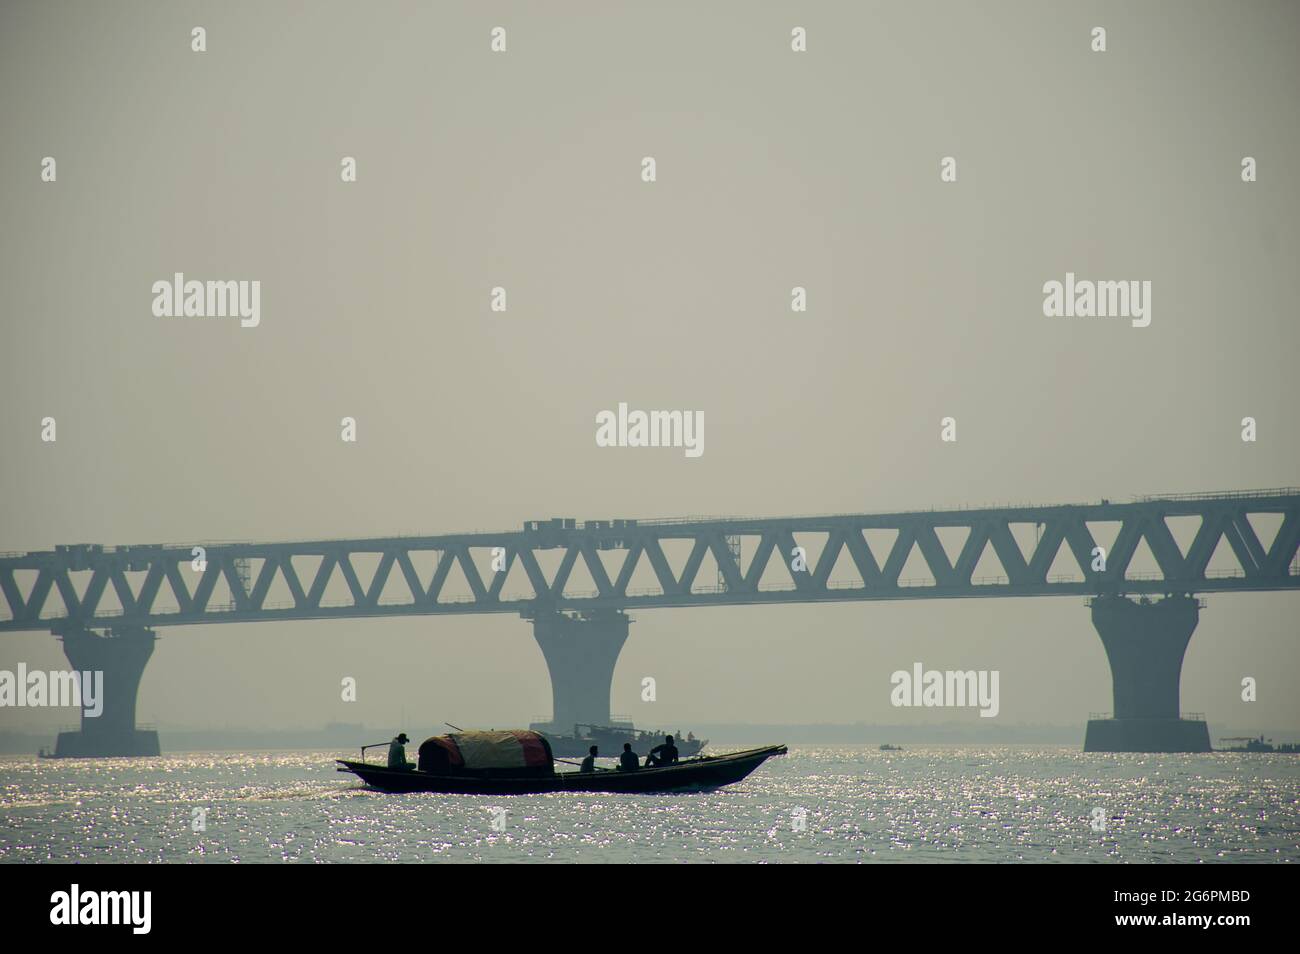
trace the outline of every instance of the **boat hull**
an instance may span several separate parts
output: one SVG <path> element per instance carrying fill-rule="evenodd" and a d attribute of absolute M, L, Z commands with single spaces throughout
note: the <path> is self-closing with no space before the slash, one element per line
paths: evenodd
<path fill-rule="evenodd" d="M 373 788 L 390 793 L 410 793 L 427 792 L 447 794 L 499 795 L 541 794 L 556 792 L 584 792 L 649 793 L 714 789 L 741 781 L 769 758 L 787 753 L 786 746 L 777 745 L 719 756 L 708 756 L 681 762 L 671 766 L 641 769 L 633 772 L 601 771 L 590 773 L 571 772 L 533 776 L 488 777 L 468 775 L 433 775 L 425 772 L 390 770 L 386 766 L 338 759 L 339 771 L 352 772 Z"/>

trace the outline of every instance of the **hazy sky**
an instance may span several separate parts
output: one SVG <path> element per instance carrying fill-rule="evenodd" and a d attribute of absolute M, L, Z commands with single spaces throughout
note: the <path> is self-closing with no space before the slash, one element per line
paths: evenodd
<path fill-rule="evenodd" d="M 298 539 L 517 527 L 526 519 L 798 514 L 1110 498 L 1300 484 L 1296 413 L 1300 8 L 1293 3 L 405 3 L 4 3 L 0 19 L 0 550 L 48 549 L 56 544 Z M 1111 706 L 1109 668 L 1081 599 L 1057 598 L 639 611 L 615 676 L 613 710 L 647 725 L 688 728 L 693 721 L 978 721 L 975 713 L 891 708 L 889 672 L 912 666 L 1001 670 L 1001 721 L 1076 724 Z M 525 723 L 551 710 L 545 665 L 524 621 L 503 615 L 166 628 L 142 682 L 139 718 L 166 726 L 313 726 L 332 720 L 417 726 Z M 1184 664 L 1182 706 L 1241 727 L 1300 724 L 1300 594 L 1211 596 Z M 179 271 L 191 278 L 261 281 L 261 325 L 153 316 L 151 285 Z M 633 408 L 702 410 L 706 453 L 595 446 L 595 414 L 626 400 Z M 1044 318 L 1042 285 L 1065 277 L 1152 282 L 1152 321 Z M 49 633 L 0 635 L 0 668 L 66 666 Z M 56 727 L 76 713 L 3 710 L 0 727 Z M 1244 675 L 1260 678 L 1259 702 L 1238 701 Z M 340 702 L 339 679 L 358 678 L 359 702 Z M 658 702 L 639 701 L 642 676 L 658 679 Z M 957 182 L 939 182 L 942 157 L 957 158 Z M 791 312 L 791 287 L 807 288 L 808 312 Z M 1257 159 L 1258 182 L 1241 182 L 1241 157 Z M 488 309 L 493 286 L 507 288 L 508 311 Z M 507 52 L 490 52 L 492 27 L 507 28 Z M 807 28 L 807 53 L 791 52 L 792 27 Z M 957 419 L 957 442 L 939 441 L 943 416 Z M 340 181 L 342 157 L 357 158 L 357 182 Z M 1257 418 L 1258 441 L 1241 441 L 1242 417 Z M 57 443 L 39 439 L 44 416 L 57 419 Z M 207 52 L 191 52 L 192 27 L 207 29 Z M 1107 28 L 1107 52 L 1091 51 L 1092 27 Z M 357 419 L 358 441 L 340 440 L 342 417 Z M 44 156 L 57 159 L 57 182 L 40 181 Z M 657 182 L 641 181 L 644 156 L 656 158 Z"/>

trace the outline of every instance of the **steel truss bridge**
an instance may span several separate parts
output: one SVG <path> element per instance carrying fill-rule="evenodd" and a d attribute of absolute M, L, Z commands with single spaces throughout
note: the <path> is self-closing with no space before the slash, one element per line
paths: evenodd
<path fill-rule="evenodd" d="M 1133 502 L 781 518 L 709 518 L 663 521 L 534 521 L 519 531 L 278 543 L 204 544 L 206 566 L 196 573 L 191 545 L 72 546 L 0 556 L 0 592 L 9 610 L 0 631 L 187 624 L 417 615 L 601 610 L 801 602 L 1069 595 L 1210 593 L 1300 589 L 1300 488 L 1287 490 L 1145 498 Z M 1102 570 L 1094 570 L 1097 523 L 1119 523 Z M 792 569 L 801 536 L 825 537 L 819 555 L 804 568 Z M 1194 537 L 1184 553 L 1167 521 L 1182 517 L 1200 518 Z M 596 588 L 592 593 L 565 592 L 574 568 L 581 559 Z M 1048 575 L 1063 546 L 1074 556 L 1082 576 Z M 444 596 L 442 589 L 456 564 L 471 590 L 468 596 Z M 1268 515 L 1281 523 L 1271 543 L 1264 545 L 1250 519 Z M 1145 540 L 1159 571 L 1129 573 L 1134 556 Z M 518 562 L 532 592 L 506 595 L 502 588 Z M 759 585 L 770 562 L 785 563 L 788 584 Z M 689 555 L 679 571 L 671 567 L 664 545 L 690 543 Z M 915 550 L 929 571 L 927 579 L 899 578 Z M 1210 571 L 1211 557 L 1225 540 L 1237 566 Z M 365 554 L 379 557 L 373 576 L 363 583 L 352 561 Z M 345 582 L 351 600 L 325 601 L 326 590 L 335 574 Z M 951 561 L 940 535 L 950 530 L 966 534 L 959 552 Z M 403 579 L 410 597 L 380 599 L 395 572 Z M 1034 525 L 1036 540 L 1027 553 L 1012 533 L 1016 525 Z M 846 552 L 857 579 L 832 581 L 832 571 Z M 553 575 L 544 574 L 539 553 L 558 549 L 564 552 Z M 630 590 L 634 572 L 645 564 L 658 585 Z M 868 544 L 870 531 L 892 531 L 895 535 L 883 552 Z M 308 580 L 294 569 L 294 558 L 320 559 Z M 1001 573 L 973 576 L 986 553 L 995 558 Z M 290 603 L 267 601 L 277 578 L 293 597 Z M 601 551 L 624 551 L 617 573 L 608 571 Z M 717 567 L 717 583 L 700 578 L 706 555 Z M 215 604 L 212 598 L 219 580 L 228 586 L 231 600 Z M 495 556 L 503 565 L 501 572 L 479 573 Z M 427 582 L 416 570 L 417 562 L 435 567 Z M 145 574 L 133 589 L 127 573 Z M 46 608 L 55 590 L 63 605 Z M 26 593 L 17 575 L 28 570 Z M 740 551 L 753 553 L 746 567 Z M 116 599 L 103 599 L 110 586 Z"/>
<path fill-rule="evenodd" d="M 280 543 L 222 543 L 195 545 L 59 546 L 50 551 L 0 554 L 0 592 L 9 612 L 0 618 L 0 632 L 46 629 L 58 635 L 74 670 L 104 672 L 104 708 L 99 718 L 82 715 L 81 731 L 60 733 L 57 756 L 155 755 L 160 751 L 157 733 L 135 725 L 137 687 L 157 640 L 153 628 L 166 625 L 447 614 L 516 613 L 530 620 L 551 677 L 553 716 L 536 727 L 562 733 L 578 723 L 609 724 L 613 673 L 630 625 L 625 611 L 638 608 L 913 599 L 1085 595 L 1113 673 L 1114 718 L 1089 720 L 1085 751 L 1210 751 L 1207 723 L 1178 713 L 1182 660 L 1204 604 L 1195 594 L 1300 590 L 1300 489 L 1141 498 L 1131 502 L 761 519 L 706 518 L 671 521 L 528 521 L 520 531 Z M 581 559 L 596 591 L 575 593 L 568 586 Z M 1072 555 L 1082 577 L 1049 575 L 1062 552 Z M 1169 522 L 1189 517 L 1197 527 L 1185 551 Z M 522 596 L 502 593 L 516 566 L 531 590 Z M 1095 525 L 1119 526 L 1102 562 Z M 454 566 L 468 584 L 468 596 L 445 592 Z M 919 581 L 901 577 L 918 554 L 930 576 Z M 1131 571 L 1144 542 L 1158 570 Z M 327 588 L 341 578 L 351 599 L 326 601 Z M 294 559 L 318 561 L 308 580 L 299 575 Z M 383 597 L 391 581 L 405 583 L 405 598 Z M 364 583 L 353 562 L 362 558 L 376 567 Z M 633 577 L 641 569 L 657 586 L 632 589 Z M 606 570 L 605 551 L 623 551 L 616 570 Z M 673 568 L 667 551 L 690 551 L 680 569 Z M 276 604 L 267 599 L 276 583 L 292 600 Z M 769 567 L 781 566 L 782 584 L 764 584 Z M 1277 527 L 1266 545 L 1253 521 Z M 716 568 L 716 584 L 700 577 L 709 557 Z M 844 564 L 857 579 L 831 579 Z M 974 575 L 988 560 L 1001 572 Z M 228 601 L 213 600 L 220 582 L 229 593 Z M 1230 554 L 1235 567 L 1209 569 Z M 434 567 L 427 581 L 417 572 L 420 563 Z"/>

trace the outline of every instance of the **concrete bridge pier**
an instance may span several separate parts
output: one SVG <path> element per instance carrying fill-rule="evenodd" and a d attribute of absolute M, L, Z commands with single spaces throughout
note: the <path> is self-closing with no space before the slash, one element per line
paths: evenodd
<path fill-rule="evenodd" d="M 136 729 L 136 705 L 139 683 L 146 664 L 153 652 L 156 636 L 153 630 L 138 626 L 114 627 L 102 636 L 83 628 L 69 629 L 60 634 L 64 651 L 73 669 L 83 672 L 102 672 L 102 710 L 97 717 L 82 709 L 80 731 L 59 732 L 54 755 L 58 757 L 98 757 L 155 756 L 161 754 L 157 731 Z"/>
<path fill-rule="evenodd" d="M 613 673 L 620 652 L 627 638 L 630 619 L 618 610 L 596 610 L 576 613 L 540 612 L 533 618 L 533 633 L 546 661 L 550 675 L 553 697 L 552 720 L 548 723 L 534 723 L 533 729 L 558 734 L 570 734 L 575 724 L 609 725 L 611 720 L 610 697 Z"/>
<path fill-rule="evenodd" d="M 1113 718 L 1089 720 L 1083 751 L 1096 752 L 1208 752 L 1212 750 L 1206 721 L 1180 718 L 1179 704 L 1181 666 L 1186 649 L 1199 618 L 1200 601 L 1191 595 L 1169 596 L 1154 602 L 1115 595 L 1095 597 L 1091 602 L 1092 619 L 1105 648 L 1110 663 L 1113 685 Z"/>

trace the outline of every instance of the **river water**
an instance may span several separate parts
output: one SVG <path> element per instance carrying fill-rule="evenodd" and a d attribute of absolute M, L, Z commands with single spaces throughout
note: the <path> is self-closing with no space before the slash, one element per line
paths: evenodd
<path fill-rule="evenodd" d="M 0 862 L 643 862 L 1300 862 L 1300 757 L 1276 755 L 1100 755 L 1062 747 L 923 746 L 890 753 L 863 746 L 793 746 L 788 756 L 768 761 L 744 782 L 716 792 L 646 796 L 585 794 L 501 797 L 380 794 L 333 768 L 338 752 L 183 753 L 149 759 L 62 761 L 0 756 Z"/>

